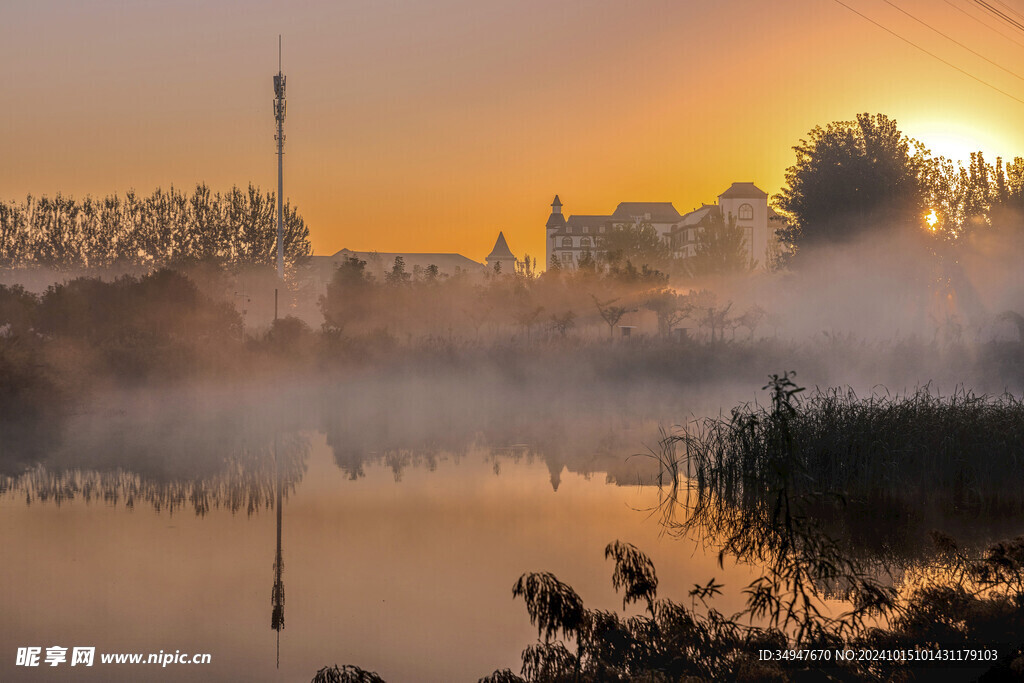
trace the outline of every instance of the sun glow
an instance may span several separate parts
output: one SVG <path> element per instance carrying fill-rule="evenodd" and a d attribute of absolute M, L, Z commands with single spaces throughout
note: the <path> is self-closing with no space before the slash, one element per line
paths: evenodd
<path fill-rule="evenodd" d="M 928 226 L 928 229 L 934 232 L 939 219 L 934 209 L 932 209 L 929 214 L 925 216 L 925 221 Z"/>
<path fill-rule="evenodd" d="M 1005 143 L 996 138 L 994 134 L 963 123 L 948 121 L 931 121 L 920 123 L 909 120 L 904 132 L 923 143 L 934 156 L 941 156 L 955 163 L 968 164 L 972 152 L 983 151 L 987 160 L 994 161 L 996 155 L 1001 154 L 1006 155 Z"/>

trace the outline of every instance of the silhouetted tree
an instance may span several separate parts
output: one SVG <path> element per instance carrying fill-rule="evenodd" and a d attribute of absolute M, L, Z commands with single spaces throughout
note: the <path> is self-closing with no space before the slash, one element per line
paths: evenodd
<path fill-rule="evenodd" d="M 659 333 L 665 339 L 670 337 L 673 327 L 688 316 L 692 310 L 692 305 L 683 297 L 678 296 L 675 292 L 669 289 L 664 289 L 651 294 L 643 304 L 645 308 L 655 313 L 658 321 Z"/>
<path fill-rule="evenodd" d="M 602 318 L 609 327 L 610 338 L 614 336 L 614 327 L 621 319 L 628 310 L 624 307 L 614 305 L 618 299 L 614 299 L 603 302 L 599 301 L 596 296 L 592 296 L 595 304 Z"/>
<path fill-rule="evenodd" d="M 986 162 L 983 153 L 979 151 L 971 154 L 967 167 L 944 158 L 929 160 L 927 179 L 927 207 L 936 214 L 929 229 L 940 238 L 953 241 L 969 236 L 977 230 L 992 227 L 1003 230 L 1017 231 L 1024 213 L 1024 159 L 1018 157 L 1005 165 L 1002 158 L 997 158 L 994 166 Z"/>
<path fill-rule="evenodd" d="M 551 317 L 551 326 L 554 331 L 558 332 L 560 336 L 565 337 L 569 330 L 575 327 L 575 320 L 576 316 L 574 312 L 570 310 L 560 315 L 554 314 Z"/>
<path fill-rule="evenodd" d="M 581 255 L 577 265 L 577 271 L 581 273 L 587 273 L 592 274 L 597 272 L 597 263 L 592 254 L 589 250 L 585 250 Z"/>
<path fill-rule="evenodd" d="M 360 321 L 368 316 L 373 307 L 371 279 L 366 272 L 367 262 L 354 257 L 347 257 L 335 271 L 325 295 L 320 298 L 320 304 L 325 320 L 325 325 L 340 332 L 352 323 Z"/>
<path fill-rule="evenodd" d="M 223 263 L 272 265 L 276 258 L 276 197 L 251 185 L 244 191 L 236 187 L 226 194 L 212 194 L 207 186 L 198 184 L 191 196 L 172 188 L 168 192 L 158 189 L 149 197 L 141 198 L 131 191 L 122 198 L 115 195 L 99 200 L 88 197 L 78 200 L 58 194 L 53 198 L 28 196 L 22 204 L 0 204 L 0 265 L 19 266 L 34 264 L 60 268 L 79 267 L 97 267 L 120 263 L 159 267 L 184 260 L 205 260 Z M 284 208 L 284 249 L 286 264 L 298 263 L 311 253 L 307 226 L 294 208 L 287 203 Z"/>
<path fill-rule="evenodd" d="M 672 253 L 668 243 L 659 236 L 656 230 L 649 222 L 625 223 L 613 225 L 604 238 L 604 261 L 614 269 L 624 262 L 638 264 L 641 268 L 646 267 L 651 270 L 667 271 L 672 261 Z"/>
<path fill-rule="evenodd" d="M 786 184 L 775 200 L 790 222 L 781 236 L 785 243 L 800 248 L 848 240 L 877 227 L 886 229 L 919 227 L 924 210 L 925 188 L 922 180 L 926 170 L 927 153 L 922 145 L 901 133 L 893 120 L 884 115 L 859 114 L 854 121 L 833 122 L 824 128 L 816 127 L 795 148 L 797 162 L 786 170 Z"/>
<path fill-rule="evenodd" d="M 751 341 L 753 339 L 756 328 L 768 318 L 768 314 L 761 306 L 754 304 L 741 315 L 736 321 L 737 325 L 745 328 L 749 330 Z"/>
<path fill-rule="evenodd" d="M 544 311 L 544 306 L 531 306 L 528 304 L 523 304 L 513 314 L 517 323 L 525 328 L 527 335 L 527 340 L 529 341 L 532 329 L 540 315 Z"/>
<path fill-rule="evenodd" d="M 515 268 L 517 275 L 530 279 L 537 277 L 536 261 L 535 257 L 531 260 L 530 254 L 524 254 L 523 260 L 517 260 Z"/>
<path fill-rule="evenodd" d="M 332 667 L 324 667 L 317 671 L 311 683 L 384 683 L 384 681 L 377 673 L 364 670 L 356 666 L 346 665 L 339 667 L 335 665 Z"/>
<path fill-rule="evenodd" d="M 627 259 L 624 266 L 620 266 L 617 264 L 610 266 L 606 277 L 624 284 L 643 284 L 662 285 L 668 282 L 668 275 L 656 269 L 652 269 L 645 263 L 641 269 L 637 269 L 633 264 L 631 260 Z"/>
<path fill-rule="evenodd" d="M 0 284 L 0 332 L 6 336 L 11 335 L 24 335 L 35 326 L 36 310 L 38 303 L 38 297 L 27 291 L 20 285 L 6 286 Z"/>
<path fill-rule="evenodd" d="M 405 267 L 404 257 L 396 255 L 392 268 L 390 272 L 385 274 L 385 281 L 391 285 L 399 285 L 408 283 L 410 280 L 410 275 L 406 272 Z"/>
<path fill-rule="evenodd" d="M 232 353 L 229 340 L 241 341 L 242 318 L 230 303 L 214 301 L 201 293 L 192 281 L 178 272 L 162 269 L 138 278 L 125 276 L 110 283 L 94 278 L 79 278 L 50 287 L 42 296 L 36 314 L 36 324 L 40 333 L 74 342 L 84 342 L 106 362 L 110 371 L 128 378 L 144 379 L 149 374 L 183 374 L 197 369 L 199 364 L 219 355 Z"/>
<path fill-rule="evenodd" d="M 708 216 L 705 225 L 697 230 L 694 256 L 685 260 L 686 269 L 691 276 L 723 275 L 733 275 L 752 270 L 756 263 L 751 259 L 752 245 L 747 245 L 743 228 L 737 225 L 735 217 L 731 216 L 726 221 L 720 214 L 713 212 Z"/>

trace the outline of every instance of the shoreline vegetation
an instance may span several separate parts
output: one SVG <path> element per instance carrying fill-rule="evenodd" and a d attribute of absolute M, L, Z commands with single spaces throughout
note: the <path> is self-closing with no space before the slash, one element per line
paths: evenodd
<path fill-rule="evenodd" d="M 674 533 L 694 533 L 719 547 L 719 564 L 727 559 L 761 568 L 762 575 L 743 589 L 747 607 L 732 616 L 719 613 L 712 603 L 723 587 L 713 578 L 689 591 L 690 607 L 658 596 L 654 564 L 638 548 L 618 541 L 608 545 L 604 556 L 614 562 L 612 585 L 623 597 L 623 609 L 636 602 L 644 611 L 636 616 L 584 609 L 582 597 L 550 573 L 525 573 L 513 587 L 513 596 L 524 600 L 532 624 L 538 627 L 538 642 L 523 650 L 521 675 L 500 669 L 480 682 L 536 681 L 715 680 L 758 681 L 832 680 L 863 681 L 956 680 L 1016 680 L 1024 674 L 1024 535 L 980 548 L 963 547 L 942 531 L 917 529 L 934 547 L 911 564 L 858 547 L 857 534 L 880 534 L 891 543 L 888 504 L 946 506 L 963 514 L 1018 513 L 1024 498 L 1013 472 L 1024 447 L 1024 404 L 1012 397 L 985 398 L 959 392 L 943 399 L 921 389 L 906 397 L 876 396 L 860 399 L 851 392 L 819 391 L 804 401 L 789 372 L 770 378 L 771 407 L 743 405 L 726 417 L 705 419 L 664 440 L 658 458 L 665 473 L 661 522 Z M 974 661 L 914 659 L 917 652 L 987 652 Z M 866 507 L 849 505 L 859 497 L 883 508 L 874 516 L 864 516 Z M 840 651 L 882 653 L 878 658 L 837 659 Z M 836 615 L 825 600 L 841 598 L 846 611 Z"/>

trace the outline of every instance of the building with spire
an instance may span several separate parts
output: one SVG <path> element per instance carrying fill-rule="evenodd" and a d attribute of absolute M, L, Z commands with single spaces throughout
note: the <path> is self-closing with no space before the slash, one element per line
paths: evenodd
<path fill-rule="evenodd" d="M 769 261 L 769 251 L 775 230 L 781 226 L 781 219 L 767 204 L 768 195 L 751 182 L 735 182 L 719 196 L 717 204 L 707 204 L 681 215 L 670 202 L 621 202 L 610 215 L 572 215 L 567 218 L 562 214 L 562 204 L 557 194 L 551 206 L 552 210 L 546 224 L 546 265 L 549 269 L 556 261 L 561 268 L 575 268 L 586 252 L 596 257 L 603 253 L 605 237 L 615 226 L 649 224 L 670 247 L 677 258 L 687 258 L 694 255 L 699 233 L 714 219 L 734 220 L 744 230 L 746 250 L 751 258 L 762 269 Z"/>
<path fill-rule="evenodd" d="M 502 232 L 499 232 L 496 242 L 492 250 L 485 260 L 487 267 L 494 271 L 508 274 L 515 273 L 517 260 L 509 248 Z"/>

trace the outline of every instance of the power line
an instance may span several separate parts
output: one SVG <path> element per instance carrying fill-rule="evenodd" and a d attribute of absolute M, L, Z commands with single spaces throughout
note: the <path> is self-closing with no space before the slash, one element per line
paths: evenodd
<path fill-rule="evenodd" d="M 1006 3 L 999 0 L 995 0 L 996 3 L 1018 17 L 1024 19 L 1024 15 L 1017 11 L 1012 7 Z"/>
<path fill-rule="evenodd" d="M 1024 47 L 1024 43 L 1016 40 L 1011 36 L 1003 32 L 989 24 L 955 4 L 950 0 L 942 0 L 947 4 L 971 19 L 1011 42 L 1021 47 Z"/>
<path fill-rule="evenodd" d="M 975 3 L 979 5 L 1002 20 L 1006 23 L 1019 30 L 1024 32 L 1024 25 L 983 0 L 975 0 Z"/>
<path fill-rule="evenodd" d="M 1024 77 L 992 60 L 953 38 L 947 34 L 935 28 L 912 14 L 901 8 L 890 0 L 882 0 L 884 2 L 915 21 L 985 61 L 1002 70 L 1020 80 L 1024 81 Z"/>
<path fill-rule="evenodd" d="M 920 46 L 890 29 L 868 17 L 840 0 L 834 0 L 834 1 L 872 24 L 913 47 L 961 73 L 966 76 L 1007 97 L 1021 104 L 1024 104 L 1024 99 L 1019 98 L 976 76 Z"/>

